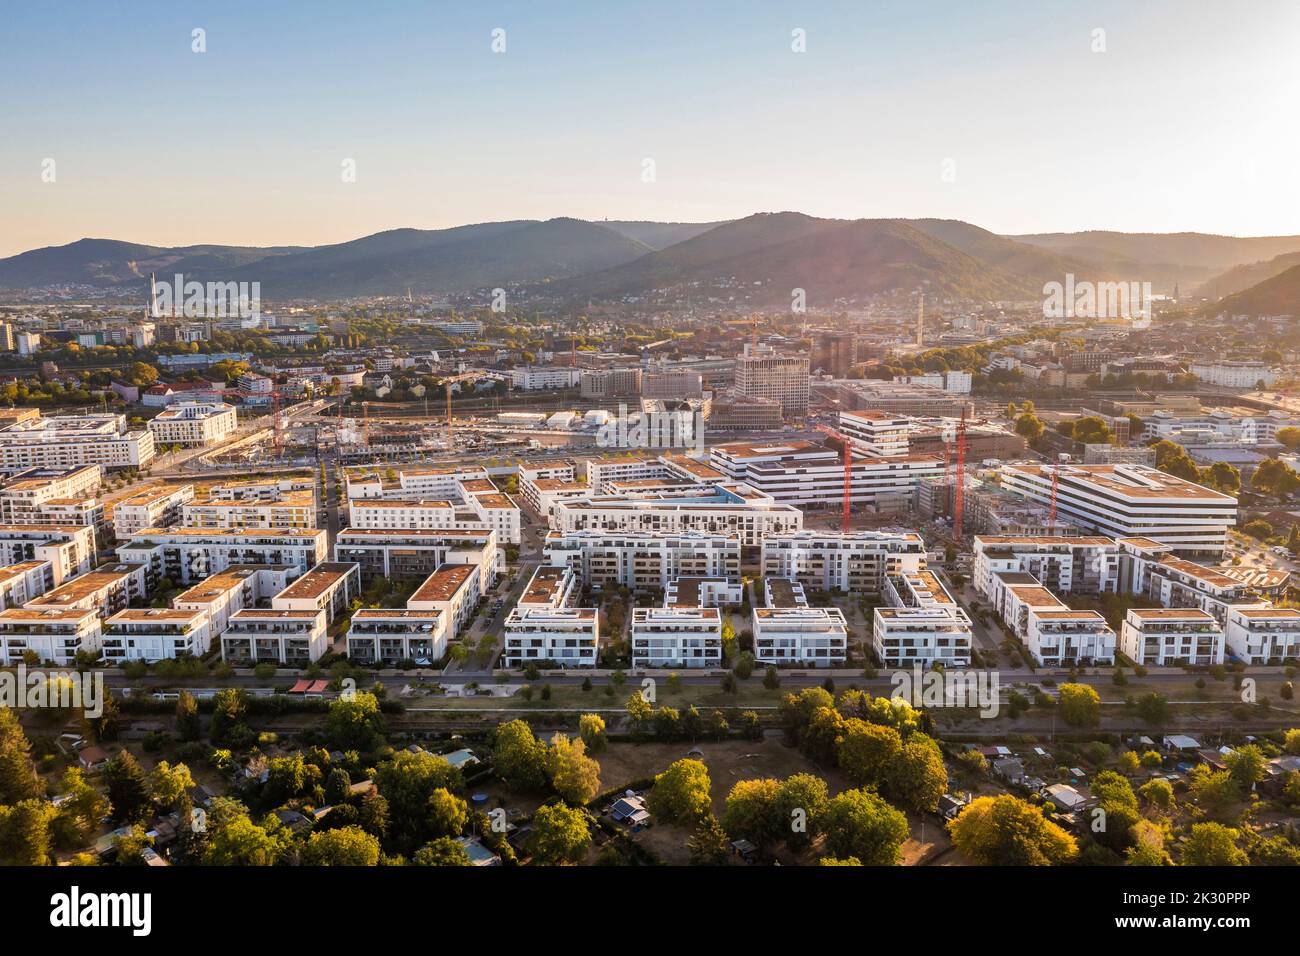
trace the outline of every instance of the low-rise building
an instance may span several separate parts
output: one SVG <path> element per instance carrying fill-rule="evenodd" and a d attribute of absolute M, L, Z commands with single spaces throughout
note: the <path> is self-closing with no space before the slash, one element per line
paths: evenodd
<path fill-rule="evenodd" d="M 763 664 L 802 664 L 825 667 L 844 663 L 847 656 L 847 622 L 839 608 L 810 607 L 800 584 L 782 579 L 767 578 L 764 585 L 765 607 L 755 607 L 752 612 L 755 660 Z"/>
<path fill-rule="evenodd" d="M 226 631 L 221 636 L 221 655 L 223 660 L 236 664 L 274 663 L 295 666 L 302 666 L 319 659 L 329 648 L 326 619 L 324 611 L 304 611 L 244 608 L 230 617 Z"/>
<path fill-rule="evenodd" d="M 448 639 L 457 639 L 475 611 L 483 592 L 482 581 L 477 568 L 466 564 L 445 564 L 430 574 L 408 599 L 407 608 L 414 611 L 439 611 L 443 614 Z"/>
<path fill-rule="evenodd" d="M 638 592 L 665 590 L 678 578 L 720 578 L 740 584 L 740 540 L 733 534 L 646 532 L 625 533 L 592 530 L 563 534 L 552 531 L 545 539 L 545 560 L 548 565 L 570 567 L 583 584 L 594 589 L 623 586 Z"/>
<path fill-rule="evenodd" d="M 572 606 L 578 587 L 577 577 L 569 567 L 542 566 L 537 568 L 516 605 L 505 621 L 501 662 L 503 667 L 516 668 L 546 662 L 562 667 L 595 667 L 599 638 L 599 623 L 597 609 Z"/>
<path fill-rule="evenodd" d="M 225 529 L 203 528 L 148 528 L 137 533 L 117 548 L 117 555 L 122 561 L 147 564 L 152 581 L 168 578 L 174 583 L 190 585 L 236 565 L 291 565 L 304 572 L 326 559 L 326 533 L 324 529 L 308 530 Z"/>
<path fill-rule="evenodd" d="M 1290 607 L 1232 608 L 1226 617 L 1225 642 L 1233 656 L 1249 665 L 1280 664 L 1300 660 L 1300 610 Z"/>
<path fill-rule="evenodd" d="M 272 598 L 271 605 L 276 610 L 324 611 L 328 623 L 332 623 L 336 617 L 345 612 L 350 602 L 361 590 L 359 565 L 352 563 L 322 562 L 301 576 Z"/>
<path fill-rule="evenodd" d="M 1128 611 L 1121 630 L 1120 650 L 1137 665 L 1212 665 L 1224 663 L 1224 628 L 1207 612 L 1194 608 L 1135 608 Z"/>
<path fill-rule="evenodd" d="M 887 606 L 874 608 L 872 641 L 876 656 L 884 667 L 903 668 L 915 665 L 930 666 L 937 663 L 949 667 L 970 666 L 973 639 L 970 618 L 931 571 L 919 570 L 886 575 L 882 594 Z"/>
<path fill-rule="evenodd" d="M 394 665 L 404 661 L 438 663 L 448 653 L 447 616 L 442 610 L 381 609 L 363 608 L 353 613 L 347 635 L 348 658 L 356 663 Z"/>
<path fill-rule="evenodd" d="M 0 663 L 7 666 L 21 663 L 29 651 L 43 663 L 47 661 L 65 667 L 75 665 L 78 651 L 97 655 L 100 649 L 102 630 L 101 618 L 97 611 L 73 608 L 25 607 L 0 610 Z"/>
<path fill-rule="evenodd" d="M 185 447 L 201 447 L 220 443 L 237 430 L 237 411 L 235 406 L 225 403 L 178 402 L 167 406 L 154 418 L 147 423 L 158 447 L 177 445 Z"/>
<path fill-rule="evenodd" d="M 118 540 L 124 540 L 147 528 L 163 528 L 179 522 L 182 517 L 182 507 L 194 498 L 194 487 L 190 484 L 178 485 L 159 485 L 148 488 L 122 501 L 115 503 L 112 508 L 113 531 Z"/>
<path fill-rule="evenodd" d="M 210 638 L 216 639 L 226 630 L 231 616 L 242 609 L 256 607 L 260 601 L 282 592 L 300 571 L 295 565 L 235 565 L 204 579 L 172 599 L 173 609 L 206 614 L 209 621 Z"/>
<path fill-rule="evenodd" d="M 149 608 L 121 610 L 105 621 L 102 638 L 103 658 L 110 663 L 138 660 L 150 662 L 187 656 L 199 657 L 207 653 L 211 641 L 210 622 L 205 611 Z"/>

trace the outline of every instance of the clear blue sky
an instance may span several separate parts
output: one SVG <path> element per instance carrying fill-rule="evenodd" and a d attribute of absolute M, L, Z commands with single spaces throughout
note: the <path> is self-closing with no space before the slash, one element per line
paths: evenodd
<path fill-rule="evenodd" d="M 401 226 L 432 228 L 477 221 L 558 216 L 701 221 L 788 208 L 835 217 L 928 216 L 959 218 L 1005 233 L 1096 228 L 1260 234 L 1300 233 L 1300 3 L 1281 0 L 890 2 L 477 2 L 154 2 L 150 0 L 6 1 L 0 20 L 0 255 L 91 236 L 155 243 L 319 244 Z M 191 30 L 206 29 L 207 53 L 191 53 Z M 791 30 L 806 30 L 807 53 L 791 52 Z M 491 30 L 506 29 L 506 53 L 491 52 Z M 42 160 L 55 160 L 55 183 L 41 182 Z M 356 183 L 341 180 L 343 160 L 356 160 Z M 641 181 L 646 158 L 656 161 L 656 182 Z M 1096 28 L 1105 30 L 1105 53 L 1091 52 Z"/>

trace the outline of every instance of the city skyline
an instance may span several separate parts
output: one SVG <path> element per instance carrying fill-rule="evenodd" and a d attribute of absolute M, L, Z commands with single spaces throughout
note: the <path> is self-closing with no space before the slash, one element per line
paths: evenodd
<path fill-rule="evenodd" d="M 965 220 L 1002 234 L 1099 229 L 1256 235 L 1293 235 L 1300 202 L 1285 165 L 1298 135 L 1281 121 L 1300 89 L 1291 57 L 1300 10 L 1282 3 L 1255 3 L 1244 13 L 1206 4 L 1093 4 L 1086 12 L 1016 2 L 973 11 L 954 4 L 849 6 L 794 12 L 769 3 L 704 11 L 672 3 L 650 11 L 571 8 L 562 18 L 518 4 L 480 5 L 471 10 L 392 4 L 358 22 L 339 6 L 193 10 L 138 3 L 129 9 L 62 7 L 12 11 L 0 47 L 8 131 L 0 150 L 0 204 L 9 214 L 0 236 L 0 256 L 91 237 L 155 244 L 321 245 L 400 227 L 431 229 L 476 222 L 557 217 L 705 222 L 788 209 L 831 218 L 937 217 Z"/>

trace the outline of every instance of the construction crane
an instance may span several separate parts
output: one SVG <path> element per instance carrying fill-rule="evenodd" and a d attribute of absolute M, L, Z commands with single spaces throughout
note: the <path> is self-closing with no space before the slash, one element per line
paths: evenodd
<path fill-rule="evenodd" d="M 817 424 L 816 429 L 837 440 L 841 443 L 844 466 L 844 476 L 841 532 L 847 534 L 850 529 L 850 505 L 851 501 L 852 465 L 851 443 L 843 434 L 825 425 Z"/>
<path fill-rule="evenodd" d="M 964 479 L 966 452 L 967 409 L 963 408 L 959 422 L 956 439 L 956 469 L 954 495 L 953 524 L 953 533 L 955 545 L 960 546 L 962 538 L 962 529 L 964 502 Z"/>

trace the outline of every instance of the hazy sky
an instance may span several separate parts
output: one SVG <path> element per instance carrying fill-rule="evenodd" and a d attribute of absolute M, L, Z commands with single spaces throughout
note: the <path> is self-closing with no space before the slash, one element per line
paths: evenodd
<path fill-rule="evenodd" d="M 1259 235 L 1300 233 L 1300 4 L 1291 0 L 1181 0 L 795 3 L 641 0 L 492 2 L 246 2 L 0 1 L 0 256 L 88 236 L 152 243 L 320 244 L 401 226 L 432 228 L 477 221 L 560 216 L 704 221 L 786 209 L 833 217 L 957 217 L 1003 233 L 1099 228 Z M 191 52 L 194 28 L 206 30 L 206 53 Z M 506 52 L 492 53 L 492 29 L 505 29 Z M 806 53 L 791 51 L 794 29 L 806 30 Z M 356 182 L 342 181 L 346 159 L 355 160 Z M 655 182 L 642 181 L 645 159 L 654 160 Z M 46 159 L 54 159 L 54 183 L 41 180 Z M 1104 30 L 1105 52 L 1093 52 L 1096 29 Z"/>

